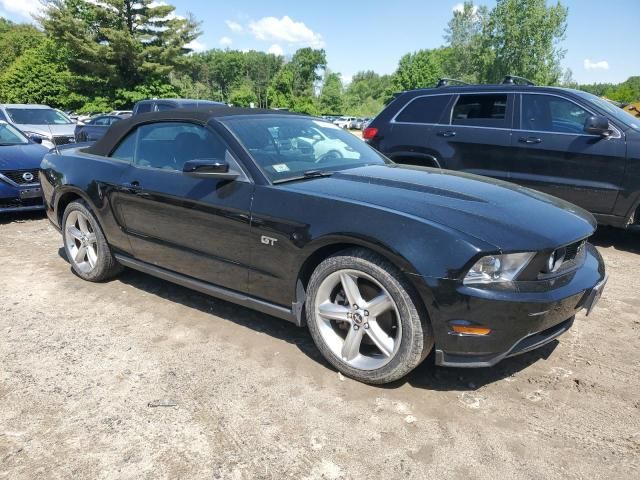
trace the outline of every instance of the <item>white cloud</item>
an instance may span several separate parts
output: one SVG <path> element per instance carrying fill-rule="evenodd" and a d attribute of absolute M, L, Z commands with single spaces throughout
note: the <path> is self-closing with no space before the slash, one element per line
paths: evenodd
<path fill-rule="evenodd" d="M 302 22 L 297 22 L 293 20 L 288 16 L 284 16 L 280 19 L 273 17 L 264 17 L 256 21 L 252 21 L 249 25 L 250 30 L 258 40 L 286 42 L 290 44 L 307 45 L 316 48 L 320 48 L 324 46 L 324 41 L 321 35 L 313 31 Z"/>
<path fill-rule="evenodd" d="M 464 11 L 464 3 L 457 3 L 452 9 L 453 12 L 463 13 Z M 474 16 L 478 13 L 478 7 L 477 5 L 473 5 L 473 7 L 472 12 Z"/>
<path fill-rule="evenodd" d="M 10 13 L 14 13 L 27 18 L 31 18 L 33 14 L 39 13 L 43 6 L 40 0 L 0 0 L 0 5 L 6 12 Z"/>
<path fill-rule="evenodd" d="M 242 33 L 244 29 L 242 25 L 239 23 L 235 21 L 231 20 L 225 20 L 225 22 L 228 28 L 233 32 L 238 33 Z"/>
<path fill-rule="evenodd" d="M 226 47 L 230 46 L 233 42 L 233 41 L 230 37 L 224 36 L 220 38 L 219 43 L 221 45 L 224 47 Z"/>
<path fill-rule="evenodd" d="M 273 44 L 267 51 L 269 53 L 279 56 L 283 56 L 284 52 L 281 46 L 277 44 Z"/>
<path fill-rule="evenodd" d="M 349 74 L 341 74 L 341 79 L 344 85 L 347 85 L 351 83 L 353 79 L 353 75 Z"/>
<path fill-rule="evenodd" d="M 207 49 L 206 45 L 196 39 L 193 40 L 184 46 L 190 49 L 193 51 L 197 52 L 201 52 Z"/>
<path fill-rule="evenodd" d="M 605 60 L 594 62 L 589 59 L 585 59 L 584 62 L 584 69 L 589 70 L 607 70 L 609 69 L 609 65 L 608 61 Z"/>

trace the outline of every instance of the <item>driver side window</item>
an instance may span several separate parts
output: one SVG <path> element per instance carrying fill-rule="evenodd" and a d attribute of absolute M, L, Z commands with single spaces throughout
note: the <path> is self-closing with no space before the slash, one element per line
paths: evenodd
<path fill-rule="evenodd" d="M 228 150 L 224 142 L 217 133 L 213 132 L 202 126 L 184 122 L 158 122 L 139 126 L 124 139 L 112 154 L 112 158 L 128 161 L 139 167 L 182 172 L 185 162 L 192 160 L 225 160 L 229 162 L 231 155 L 227 154 Z"/>
<path fill-rule="evenodd" d="M 591 114 L 575 103 L 560 97 L 548 95 L 542 95 L 538 94 L 534 95 L 529 94 L 522 97 L 522 117 L 521 121 L 523 130 L 563 133 L 571 133 L 580 134 L 584 133 L 584 126 L 586 120 Z"/>

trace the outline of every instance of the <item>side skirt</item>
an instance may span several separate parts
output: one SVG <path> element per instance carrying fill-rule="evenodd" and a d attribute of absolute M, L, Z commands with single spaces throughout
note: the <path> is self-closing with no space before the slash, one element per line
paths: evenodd
<path fill-rule="evenodd" d="M 231 290 L 211 284 L 177 273 L 119 254 L 114 254 L 115 257 L 122 265 L 191 289 L 227 301 L 267 314 L 286 320 L 300 326 L 298 318 L 290 309 Z"/>

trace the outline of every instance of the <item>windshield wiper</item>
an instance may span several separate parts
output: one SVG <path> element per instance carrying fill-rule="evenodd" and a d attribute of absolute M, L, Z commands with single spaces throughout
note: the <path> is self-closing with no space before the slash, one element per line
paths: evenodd
<path fill-rule="evenodd" d="M 331 176 L 335 172 L 322 170 L 314 169 L 316 170 L 310 170 L 304 171 L 301 175 L 272 181 L 275 184 L 277 184 L 289 182 L 301 180 L 312 178 L 327 177 Z"/>

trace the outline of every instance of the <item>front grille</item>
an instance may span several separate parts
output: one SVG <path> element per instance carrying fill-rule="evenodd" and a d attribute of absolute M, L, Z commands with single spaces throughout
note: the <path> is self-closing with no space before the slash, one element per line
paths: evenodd
<path fill-rule="evenodd" d="M 67 145 L 65 144 L 75 143 L 75 139 L 74 135 L 65 136 L 67 135 L 63 136 L 54 136 L 53 139 L 53 143 L 56 145 Z"/>
<path fill-rule="evenodd" d="M 24 170 L 0 171 L 0 174 L 8 178 L 19 185 L 31 184 L 35 184 L 39 182 L 38 175 L 39 169 L 22 169 Z M 25 179 L 24 175 L 28 173 L 29 173 L 34 177 L 30 180 Z"/>
<path fill-rule="evenodd" d="M 26 199 L 22 200 L 18 198 L 6 199 L 0 199 L 0 209 L 11 208 L 19 208 L 40 206 L 44 206 L 43 200 L 42 196 L 38 198 Z"/>

